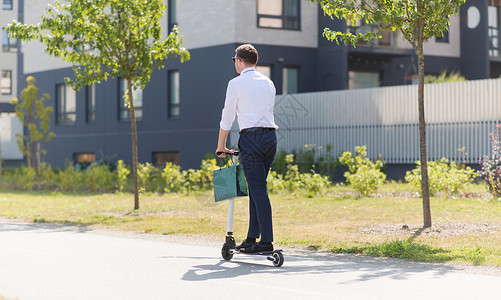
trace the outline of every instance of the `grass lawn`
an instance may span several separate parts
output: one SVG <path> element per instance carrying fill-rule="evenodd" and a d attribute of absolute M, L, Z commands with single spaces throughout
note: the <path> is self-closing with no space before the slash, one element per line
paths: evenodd
<path fill-rule="evenodd" d="M 466 197 L 448 198 L 431 198 L 433 228 L 421 230 L 423 220 L 421 198 L 413 193 L 408 184 L 386 183 L 376 196 L 359 198 L 349 186 L 331 187 L 325 195 L 309 197 L 305 194 L 276 193 L 271 195 L 274 218 L 275 242 L 285 246 L 382 256 L 397 257 L 414 260 L 493 266 L 501 266 L 501 202 L 489 198 L 484 185 L 471 185 L 467 189 Z M 133 211 L 133 196 L 129 194 L 79 194 L 0 192 L 0 216 L 28 221 L 61 223 L 150 233 L 196 235 L 218 238 L 223 242 L 226 226 L 227 202 L 214 203 L 210 198 L 210 193 L 186 195 L 170 194 L 161 195 L 149 194 L 142 195 L 140 199 L 141 210 Z M 239 241 L 245 237 L 247 225 L 248 198 L 238 198 L 235 204 L 234 228 L 235 238 Z"/>

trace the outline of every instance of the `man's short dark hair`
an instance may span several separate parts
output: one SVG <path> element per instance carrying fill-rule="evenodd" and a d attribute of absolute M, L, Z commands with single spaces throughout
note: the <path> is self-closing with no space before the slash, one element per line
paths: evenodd
<path fill-rule="evenodd" d="M 256 65 L 258 60 L 258 52 L 253 45 L 249 44 L 243 44 L 236 48 L 235 52 L 236 56 L 237 57 L 241 59 L 247 64 L 254 65 Z"/>

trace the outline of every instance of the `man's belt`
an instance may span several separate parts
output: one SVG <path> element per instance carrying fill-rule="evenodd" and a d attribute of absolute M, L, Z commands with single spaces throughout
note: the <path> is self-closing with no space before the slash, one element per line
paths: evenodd
<path fill-rule="evenodd" d="M 240 130 L 239 134 L 246 134 L 252 132 L 266 132 L 275 131 L 275 128 L 257 127 L 251 127 L 253 128 L 248 128 Z"/>

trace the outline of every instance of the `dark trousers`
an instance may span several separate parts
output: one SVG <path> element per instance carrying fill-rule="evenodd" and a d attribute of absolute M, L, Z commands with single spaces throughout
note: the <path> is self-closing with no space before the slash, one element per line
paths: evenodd
<path fill-rule="evenodd" d="M 249 224 L 248 237 L 255 238 L 261 237 L 261 242 L 273 242 L 272 213 L 267 187 L 267 176 L 274 158 L 276 152 L 277 142 L 276 133 L 273 131 L 264 132 L 260 131 L 241 134 L 239 140 L 240 159 L 248 185 L 249 193 Z"/>

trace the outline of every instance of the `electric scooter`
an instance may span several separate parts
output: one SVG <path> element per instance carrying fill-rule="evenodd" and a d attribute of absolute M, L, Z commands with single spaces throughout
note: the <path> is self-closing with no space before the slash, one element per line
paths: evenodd
<path fill-rule="evenodd" d="M 234 254 L 257 255 L 265 256 L 268 260 L 272 262 L 275 267 L 281 267 L 284 261 L 284 257 L 280 249 L 272 251 L 266 251 L 255 253 L 243 253 L 236 249 L 236 245 L 232 230 L 233 220 L 234 206 L 235 198 L 230 198 L 229 202 L 227 220 L 226 238 L 221 251 L 222 256 L 224 260 L 231 260 Z M 239 152 L 235 151 L 232 153 L 225 153 L 228 155 L 233 155 L 232 160 L 235 165 L 238 163 L 238 158 Z M 221 152 L 218 152 L 216 154 L 220 156 Z"/>

